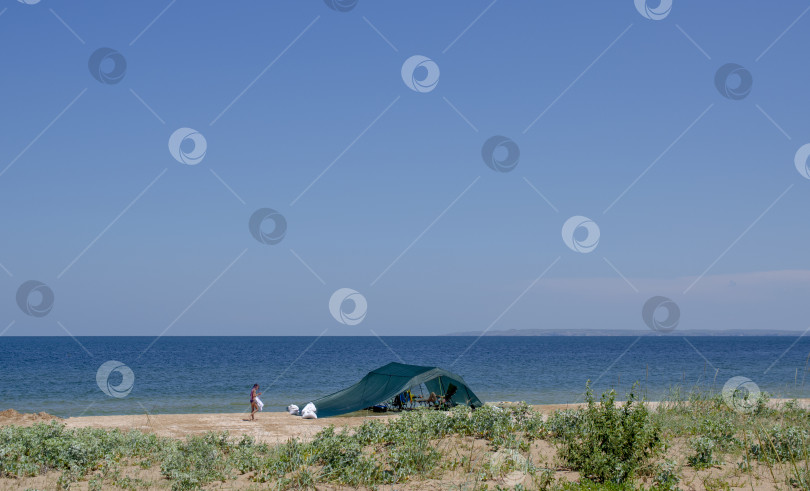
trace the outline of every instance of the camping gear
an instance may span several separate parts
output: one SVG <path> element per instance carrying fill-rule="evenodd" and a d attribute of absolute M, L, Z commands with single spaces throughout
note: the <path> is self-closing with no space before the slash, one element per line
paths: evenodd
<path fill-rule="evenodd" d="M 426 407 L 434 407 L 438 405 L 439 401 L 439 397 L 435 393 L 431 393 L 429 396 L 425 397 L 415 398 L 414 401 L 417 405 L 420 405 Z"/>
<path fill-rule="evenodd" d="M 313 401 L 317 406 L 320 418 L 348 413 L 381 404 L 414 387 L 424 384 L 429 392 L 434 392 L 441 397 L 445 397 L 447 405 L 464 405 L 478 408 L 483 405 L 479 398 L 472 392 L 461 376 L 437 367 L 429 367 L 394 363 L 390 363 L 370 372 L 355 385 Z M 456 387 L 456 392 L 449 394 L 451 385 Z"/>
<path fill-rule="evenodd" d="M 304 407 L 301 411 L 301 417 L 304 419 L 317 419 L 317 410 L 315 405 L 311 402 L 304 406 Z"/>
<path fill-rule="evenodd" d="M 287 407 L 287 411 L 288 411 L 290 415 L 298 415 L 299 413 L 299 407 L 296 405 L 292 404 Z"/>
<path fill-rule="evenodd" d="M 410 389 L 399 394 L 396 399 L 396 404 L 400 409 L 407 408 L 412 408 L 412 404 L 413 396 Z"/>
<path fill-rule="evenodd" d="M 458 389 L 455 385 L 451 383 L 448 387 L 446 392 L 444 396 L 440 400 L 440 407 L 446 409 L 454 406 L 453 397 Z"/>

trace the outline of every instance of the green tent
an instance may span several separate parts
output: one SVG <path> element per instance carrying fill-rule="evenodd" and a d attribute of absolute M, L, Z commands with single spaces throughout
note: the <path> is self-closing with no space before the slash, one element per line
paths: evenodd
<path fill-rule="evenodd" d="M 424 383 L 428 391 L 443 397 L 451 383 L 458 388 L 451 400 L 454 404 L 478 407 L 484 405 L 469 388 L 461 376 L 436 367 L 428 367 L 395 363 L 391 363 L 370 372 L 357 383 L 350 387 L 313 401 L 319 418 L 339 415 L 367 408 L 387 401 L 405 391 Z"/>

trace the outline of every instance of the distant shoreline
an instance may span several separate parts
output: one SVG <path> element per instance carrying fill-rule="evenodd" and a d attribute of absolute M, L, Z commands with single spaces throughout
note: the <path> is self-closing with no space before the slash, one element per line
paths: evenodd
<path fill-rule="evenodd" d="M 436 334 L 414 335 L 393 334 L 369 335 L 365 334 L 351 335 L 291 335 L 287 334 L 271 335 L 166 335 L 162 338 L 318 338 L 322 337 L 331 338 L 352 338 L 403 337 L 407 338 L 434 337 L 554 337 L 635 337 L 642 336 L 665 337 L 682 337 L 686 336 L 701 337 L 805 337 L 805 331 L 781 330 L 681 330 L 677 329 L 671 332 L 658 332 L 650 330 L 626 330 L 608 329 L 604 330 L 590 329 L 513 329 L 496 331 L 461 331 Z M 133 338 L 154 339 L 156 335 L 76 335 L 75 338 Z M 41 335 L 37 336 L 23 335 L 4 335 L 3 338 L 59 338 L 72 339 L 69 335 Z"/>
<path fill-rule="evenodd" d="M 591 336 L 596 337 L 641 336 L 670 336 L 733 337 L 745 336 L 750 337 L 772 336 L 785 337 L 798 337 L 803 335 L 805 331 L 775 330 L 676 330 L 670 332 L 658 332 L 650 330 L 631 330 L 609 329 L 605 330 L 589 329 L 572 329 L 568 330 L 554 329 L 513 329 L 486 332 L 480 331 L 466 331 L 443 334 L 443 336 L 461 336 L 514 337 L 534 337 L 538 336 L 561 337 L 584 337 Z"/>

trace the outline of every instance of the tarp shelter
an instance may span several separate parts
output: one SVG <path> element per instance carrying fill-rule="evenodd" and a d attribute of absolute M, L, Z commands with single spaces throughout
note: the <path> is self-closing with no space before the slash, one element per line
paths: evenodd
<path fill-rule="evenodd" d="M 457 390 L 450 400 L 457 405 L 479 407 L 484 405 L 469 388 L 461 376 L 439 368 L 394 363 L 390 363 L 370 372 L 357 383 L 350 387 L 313 401 L 317 409 L 317 414 L 319 418 L 339 415 L 367 408 L 387 401 L 399 394 L 422 384 L 426 386 L 428 393 L 433 392 L 443 397 L 451 383 L 456 386 Z"/>

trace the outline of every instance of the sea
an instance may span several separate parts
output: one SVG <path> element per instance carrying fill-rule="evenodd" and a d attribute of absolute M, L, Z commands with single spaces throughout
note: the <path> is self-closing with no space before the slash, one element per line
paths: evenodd
<path fill-rule="evenodd" d="M 292 403 L 300 405 L 354 384 L 370 371 L 391 362 L 440 367 L 461 375 L 478 397 L 485 402 L 524 401 L 530 404 L 561 404 L 582 402 L 588 381 L 597 394 L 613 388 L 622 400 L 631 391 L 652 401 L 687 396 L 691 391 L 720 392 L 727 383 L 754 387 L 777 398 L 810 398 L 810 380 L 805 384 L 810 354 L 810 338 L 795 336 L 690 337 L 641 335 L 636 336 L 416 337 L 159 337 L 0 337 L 0 410 L 13 409 L 23 412 L 46 412 L 60 417 L 102 415 L 188 413 L 235 413 L 248 411 L 250 388 L 258 382 L 266 411 L 280 411 Z"/>

